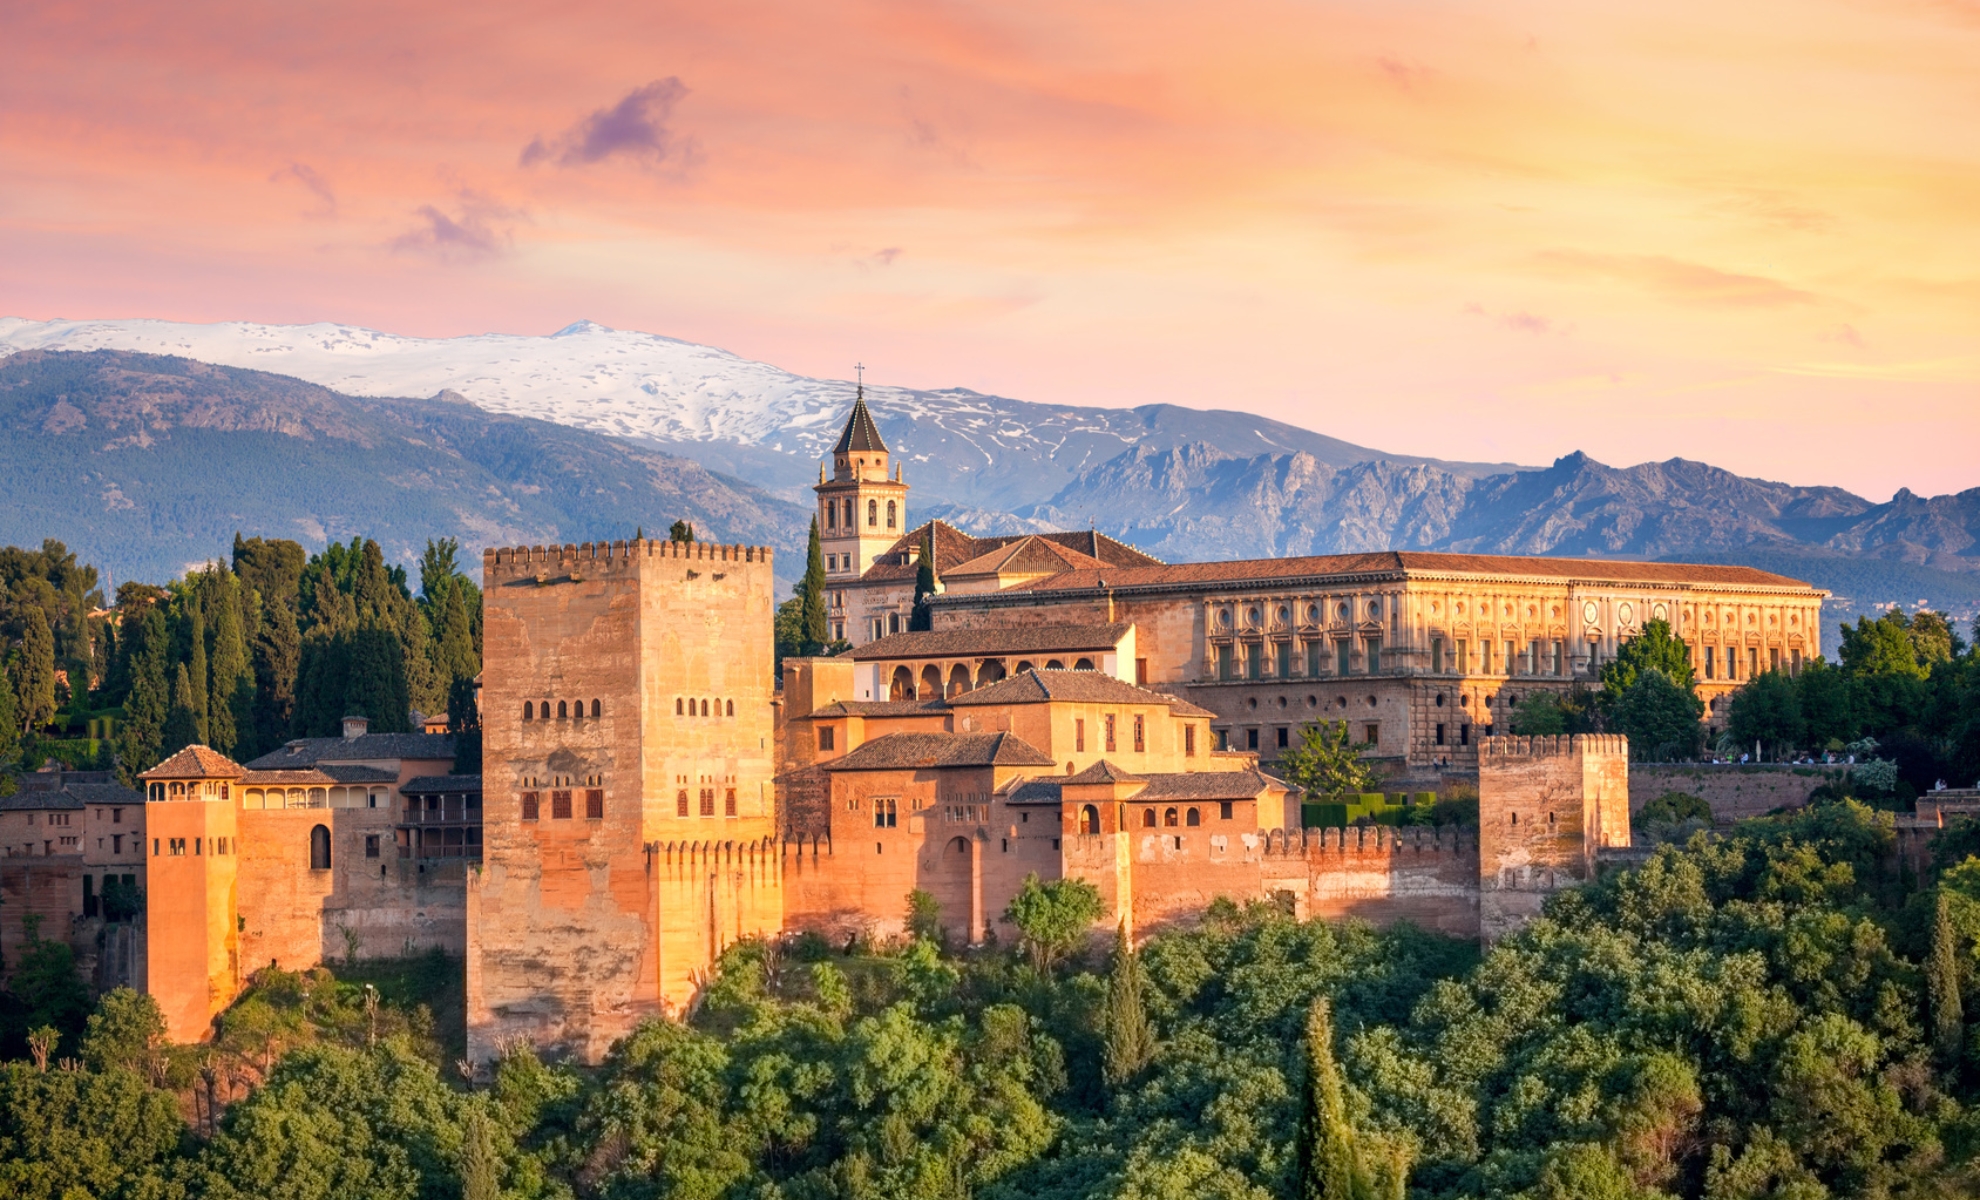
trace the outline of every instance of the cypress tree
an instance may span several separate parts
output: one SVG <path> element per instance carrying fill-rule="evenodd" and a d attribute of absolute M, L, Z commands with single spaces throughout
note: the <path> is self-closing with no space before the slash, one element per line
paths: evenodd
<path fill-rule="evenodd" d="M 798 595 L 803 600 L 801 632 L 804 642 L 801 653 L 816 654 L 827 645 L 829 638 L 824 591 L 825 575 L 818 520 L 815 514 L 811 521 L 807 553 L 807 566 L 799 585 Z"/>
<path fill-rule="evenodd" d="M 926 601 L 937 592 L 937 583 L 933 531 L 935 522 L 930 521 L 925 529 L 917 571 L 913 609 L 911 613 L 909 627 L 911 631 L 925 631 L 932 628 L 932 614 Z"/>
<path fill-rule="evenodd" d="M 454 772 L 458 774 L 480 774 L 482 767 L 482 727 L 477 704 L 475 682 L 470 676 L 455 677 L 450 690 L 447 710 L 449 731 L 455 740 Z"/>
<path fill-rule="evenodd" d="M 189 592 L 185 619 L 188 647 L 187 670 L 191 708 L 198 732 L 193 741 L 205 743 L 207 734 L 207 707 L 209 684 L 209 663 L 206 647 L 206 634 L 203 609 L 196 592 Z M 175 683 L 174 704 L 178 702 Z"/>
<path fill-rule="evenodd" d="M 53 631 L 43 610 L 37 604 L 26 607 L 24 635 L 14 665 L 13 676 L 16 704 L 16 718 L 22 731 L 31 732 L 46 726 L 54 717 L 56 710 L 56 687 Z"/>
<path fill-rule="evenodd" d="M 256 752 L 268 752 L 289 736 L 294 718 L 297 682 L 301 653 L 300 637 L 294 612 L 286 602 L 266 603 L 263 619 L 253 645 L 253 695 L 255 746 Z"/>
<path fill-rule="evenodd" d="M 124 702 L 124 720 L 118 732 L 118 768 L 126 784 L 135 784 L 135 776 L 162 760 L 163 734 L 171 703 L 167 671 L 169 640 L 164 615 L 156 605 L 147 606 L 125 635 L 126 657 L 131 684 Z"/>
<path fill-rule="evenodd" d="M 462 1123 L 462 1142 L 458 1169 L 461 1182 L 461 1200 L 500 1200 L 499 1164 L 489 1119 L 477 1105 L 469 1109 Z"/>
<path fill-rule="evenodd" d="M 213 638 L 208 699 L 207 744 L 225 754 L 232 754 L 241 742 L 241 732 L 251 729 L 252 681 L 241 623 L 238 582 L 225 566 L 216 564 L 213 580 Z"/>
<path fill-rule="evenodd" d="M 1146 1012 L 1144 1000 L 1145 979 L 1138 955 L 1129 944 L 1124 919 L 1118 927 L 1105 1009 L 1105 1034 L 1103 1050 L 1103 1075 L 1110 1088 L 1118 1088 L 1138 1075 L 1152 1059 L 1155 1047 L 1154 1028 Z"/>
<path fill-rule="evenodd" d="M 372 732 L 408 732 L 411 702 L 404 670 L 404 658 L 399 644 L 388 630 L 361 629 L 337 641 L 345 657 L 345 686 L 339 712 L 325 720 L 326 734 L 334 731 L 341 716 L 355 714 L 368 716 Z"/>
<path fill-rule="evenodd" d="M 15 693 L 4 666 L 0 666 L 0 773 L 16 765 L 20 750 L 20 725 L 18 720 Z"/>
<path fill-rule="evenodd" d="M 1943 1061 L 1950 1065 L 1958 1061 L 1964 1042 L 1963 1006 L 1960 991 L 1960 968 L 1956 933 L 1951 907 L 1951 897 L 1942 890 L 1938 895 L 1933 930 L 1933 945 L 1927 969 L 1934 1046 Z"/>
<path fill-rule="evenodd" d="M 170 708 L 163 727 L 161 743 L 161 760 L 187 746 L 201 741 L 194 705 L 194 694 L 185 664 L 178 664 L 175 671 Z"/>
<path fill-rule="evenodd" d="M 1300 1161 L 1298 1193 L 1300 1200 L 1371 1200 L 1373 1190 L 1358 1163 L 1342 1085 L 1334 1057 L 1330 1007 L 1325 996 L 1316 998 L 1309 1011 L 1305 1044 L 1306 1071 L 1298 1145 Z"/>
<path fill-rule="evenodd" d="M 677 543 L 692 543 L 696 540 L 693 526 L 691 522 L 681 519 L 674 522 L 670 528 L 669 541 Z"/>

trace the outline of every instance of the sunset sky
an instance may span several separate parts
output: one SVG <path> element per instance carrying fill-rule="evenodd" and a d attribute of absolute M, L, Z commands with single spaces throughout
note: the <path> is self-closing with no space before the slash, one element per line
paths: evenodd
<path fill-rule="evenodd" d="M 1980 486 L 1980 0 L 1670 0 L 1661 4 L 1365 2 L 1070 3 L 537 3 L 51 3 L 8 4 L 0 44 L 0 316 L 351 323 L 420 336 L 550 332 L 579 318 L 708 343 L 800 372 L 925 387 L 964 386 L 1035 401 L 1242 408 L 1399 453 L 1540 463 L 1578 448 L 1615 465 L 1679 455 L 1790 483 L 1835 483 L 1882 501 L 1901 485 L 1928 494 Z"/>

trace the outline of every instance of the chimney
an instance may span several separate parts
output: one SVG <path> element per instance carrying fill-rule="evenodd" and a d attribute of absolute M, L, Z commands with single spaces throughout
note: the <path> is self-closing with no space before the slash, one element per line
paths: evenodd
<path fill-rule="evenodd" d="M 360 715 L 353 715 L 342 718 L 342 735 L 345 740 L 352 740 L 365 736 L 368 730 L 368 718 Z"/>

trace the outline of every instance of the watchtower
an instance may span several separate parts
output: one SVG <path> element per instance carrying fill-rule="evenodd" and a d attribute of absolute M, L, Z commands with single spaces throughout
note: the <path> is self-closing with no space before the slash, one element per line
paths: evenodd
<path fill-rule="evenodd" d="M 159 1003 L 172 1042 L 198 1042 L 210 1035 L 213 1017 L 230 1004 L 241 988 L 237 922 L 237 806 L 234 789 L 244 769 L 225 756 L 202 745 L 192 745 L 140 775 L 146 792 L 144 834 L 147 845 L 147 944 L 145 989 Z"/>
<path fill-rule="evenodd" d="M 1628 739 L 1621 735 L 1588 735 L 1549 737 L 1490 737 L 1480 745 L 1479 883 L 1481 937 L 1488 943 L 1532 920 L 1551 893 L 1594 879 L 1598 851 L 1630 846 L 1628 798 Z"/>

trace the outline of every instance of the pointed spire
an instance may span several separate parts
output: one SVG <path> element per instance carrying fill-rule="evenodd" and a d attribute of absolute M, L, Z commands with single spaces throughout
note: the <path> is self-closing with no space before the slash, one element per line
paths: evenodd
<path fill-rule="evenodd" d="M 863 382 L 849 418 L 834 451 L 836 455 L 851 452 L 888 452 L 888 448 L 882 439 L 863 399 Z"/>

